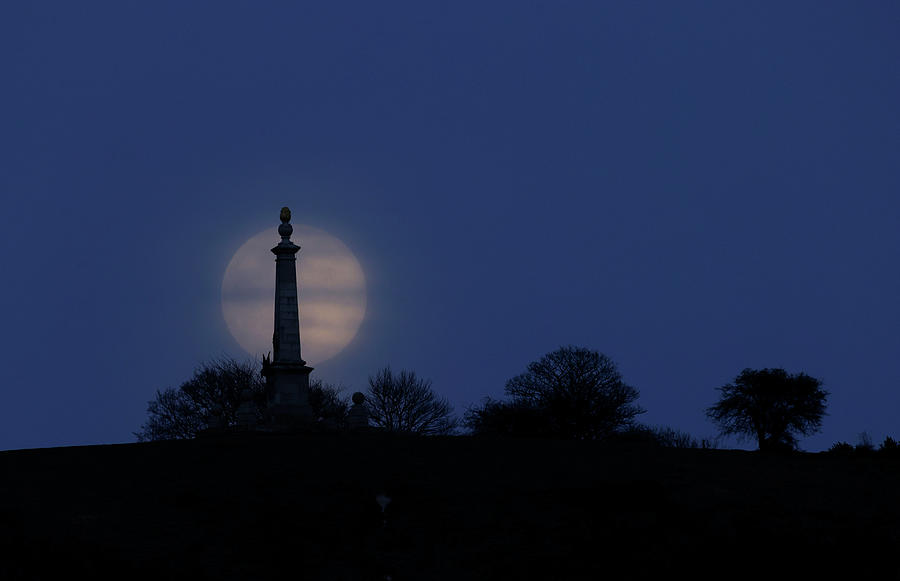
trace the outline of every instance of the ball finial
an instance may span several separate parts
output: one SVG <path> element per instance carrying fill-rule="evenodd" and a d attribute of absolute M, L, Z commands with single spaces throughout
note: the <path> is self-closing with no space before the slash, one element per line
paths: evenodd
<path fill-rule="evenodd" d="M 365 399 L 365 395 L 361 392 L 356 392 L 352 395 L 352 399 L 353 403 L 358 405 L 364 403 L 366 398 Z"/>
<path fill-rule="evenodd" d="M 293 228 L 290 223 L 291 215 L 290 209 L 286 206 L 281 209 L 280 216 L 281 223 L 278 228 L 278 232 L 281 237 L 283 242 L 288 241 L 293 231 Z"/>

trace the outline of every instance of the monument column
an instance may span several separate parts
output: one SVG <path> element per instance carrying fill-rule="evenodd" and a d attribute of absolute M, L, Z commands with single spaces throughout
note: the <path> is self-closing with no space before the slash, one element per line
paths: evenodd
<path fill-rule="evenodd" d="M 277 425 L 289 425 L 312 419 L 312 412 L 308 402 L 309 375 L 312 370 L 301 357 L 296 260 L 296 254 L 301 248 L 290 240 L 293 229 L 290 224 L 291 214 L 289 208 L 283 207 L 280 214 L 281 224 L 277 229 L 282 241 L 270 250 L 276 255 L 276 271 L 273 347 L 272 360 L 264 359 L 263 370 L 267 383 L 267 397 L 270 420 Z"/>

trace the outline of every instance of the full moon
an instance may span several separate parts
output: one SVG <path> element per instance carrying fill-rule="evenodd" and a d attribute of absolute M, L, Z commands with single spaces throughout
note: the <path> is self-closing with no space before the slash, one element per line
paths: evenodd
<path fill-rule="evenodd" d="M 349 248 L 337 238 L 322 230 L 305 225 L 295 223 L 291 240 L 302 248 L 297 255 L 301 345 L 301 356 L 312 366 L 335 356 L 354 338 L 366 312 L 366 298 L 365 277 L 359 262 Z M 255 356 L 271 352 L 274 325 L 275 257 L 270 250 L 281 240 L 273 226 L 252 237 L 239 248 L 226 268 L 222 283 L 222 313 L 231 334 L 244 350 Z"/>

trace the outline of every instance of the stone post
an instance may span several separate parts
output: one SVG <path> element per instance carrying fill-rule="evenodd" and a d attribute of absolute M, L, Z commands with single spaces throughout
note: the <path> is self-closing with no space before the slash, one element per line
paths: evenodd
<path fill-rule="evenodd" d="M 360 392 L 355 392 L 352 397 L 353 404 L 348 412 L 347 421 L 347 425 L 350 430 L 357 430 L 369 428 L 369 421 L 370 413 L 365 403 L 365 395 Z"/>
<path fill-rule="evenodd" d="M 301 357 L 297 279 L 296 272 L 296 254 L 301 248 L 290 240 L 293 229 L 290 224 L 291 214 L 289 208 L 283 207 L 280 216 L 282 224 L 277 228 L 282 241 L 270 250 L 276 255 L 276 277 L 273 346 L 273 356 L 271 361 L 265 359 L 263 369 L 267 384 L 267 401 L 270 420 L 277 426 L 288 426 L 311 421 L 312 414 L 308 399 L 309 375 L 312 370 Z"/>

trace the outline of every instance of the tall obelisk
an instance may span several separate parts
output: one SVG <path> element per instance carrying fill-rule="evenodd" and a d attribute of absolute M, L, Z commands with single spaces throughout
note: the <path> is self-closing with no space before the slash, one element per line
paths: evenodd
<path fill-rule="evenodd" d="M 280 214 L 281 224 L 277 229 L 282 241 L 270 250 L 276 255 L 276 276 L 273 344 L 273 356 L 271 360 L 264 360 L 263 370 L 267 383 L 267 397 L 270 420 L 277 426 L 289 426 L 313 419 L 308 397 L 309 385 L 309 375 L 312 370 L 301 357 L 296 256 L 301 247 L 289 240 L 294 228 L 290 224 L 291 214 L 289 208 L 283 207 Z"/>

